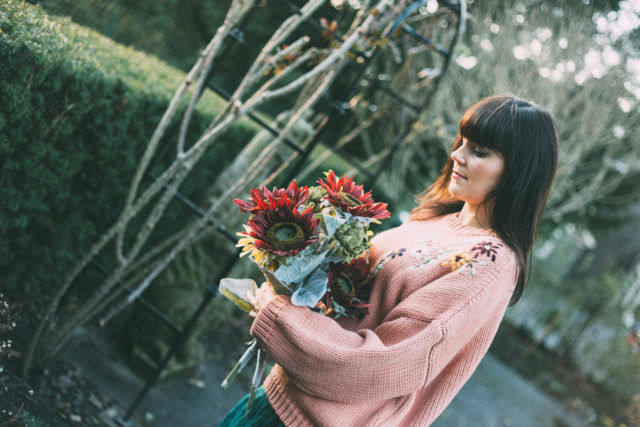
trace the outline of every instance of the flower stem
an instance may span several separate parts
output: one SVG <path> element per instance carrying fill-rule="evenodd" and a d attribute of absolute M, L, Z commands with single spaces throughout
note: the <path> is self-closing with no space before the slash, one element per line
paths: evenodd
<path fill-rule="evenodd" d="M 226 390 L 230 384 L 235 378 L 238 374 L 248 363 L 259 349 L 257 341 L 253 339 L 249 347 L 241 357 L 229 373 L 222 383 L 221 387 Z"/>
<path fill-rule="evenodd" d="M 251 411 L 255 398 L 255 393 L 260 384 L 266 364 L 266 356 L 264 350 L 258 349 L 257 353 L 257 357 L 256 366 L 249 394 L 246 410 L 247 415 Z"/>

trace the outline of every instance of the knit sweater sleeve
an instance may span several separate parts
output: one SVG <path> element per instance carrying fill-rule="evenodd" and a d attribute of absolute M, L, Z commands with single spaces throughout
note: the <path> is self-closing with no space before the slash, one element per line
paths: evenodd
<path fill-rule="evenodd" d="M 278 296 L 262 309 L 255 320 L 251 331 L 272 359 L 282 367 L 296 387 L 308 394 L 323 399 L 347 403 L 354 403 L 395 398 L 409 394 L 427 386 L 447 365 L 448 361 L 464 352 L 477 351 L 486 352 L 486 348 L 474 349 L 474 339 L 490 316 L 502 318 L 513 288 L 515 261 L 507 256 L 505 262 L 476 267 L 472 275 L 454 271 L 426 284 L 401 301 L 376 328 L 351 331 L 345 330 L 334 320 L 306 308 L 293 305 L 287 296 Z M 414 270 L 411 274 L 402 274 L 392 280 L 420 280 L 420 274 Z"/>

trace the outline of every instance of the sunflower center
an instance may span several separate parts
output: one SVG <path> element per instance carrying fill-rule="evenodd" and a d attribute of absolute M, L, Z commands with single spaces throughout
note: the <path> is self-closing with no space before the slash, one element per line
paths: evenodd
<path fill-rule="evenodd" d="M 302 247 L 306 241 L 306 237 L 303 229 L 298 224 L 291 222 L 278 222 L 269 227 L 266 232 L 266 240 L 273 249 L 278 250 L 288 250 Z"/>
<path fill-rule="evenodd" d="M 353 207 L 361 206 L 363 204 L 362 203 L 359 199 L 348 193 L 342 191 L 337 193 L 338 195 L 348 206 Z"/>

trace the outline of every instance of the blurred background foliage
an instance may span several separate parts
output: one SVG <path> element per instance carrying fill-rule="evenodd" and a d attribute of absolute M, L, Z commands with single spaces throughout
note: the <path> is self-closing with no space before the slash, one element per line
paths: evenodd
<path fill-rule="evenodd" d="M 640 143 L 633 137 L 640 125 L 638 117 L 639 74 L 637 44 L 639 29 L 628 29 L 616 37 L 598 29 L 598 22 L 603 19 L 609 24 L 615 23 L 618 15 L 609 9 L 612 5 L 604 3 L 586 5 L 582 2 L 505 1 L 501 2 L 475 2 L 468 30 L 457 63 L 443 82 L 434 102 L 437 107 L 428 112 L 424 130 L 419 136 L 423 143 L 412 144 L 398 161 L 393 171 L 398 174 L 416 172 L 400 179 L 406 181 L 419 180 L 425 173 L 409 159 L 431 157 L 424 150 L 438 144 L 442 147 L 435 165 L 440 164 L 446 155 L 448 143 L 455 135 L 457 122 L 466 108 L 477 99 L 491 94 L 509 92 L 531 99 L 551 110 L 557 119 L 560 139 L 560 165 L 545 216 L 556 224 L 567 220 L 582 222 L 595 217 L 602 206 L 627 205 L 638 199 L 638 186 L 640 169 L 639 158 Z M 431 180 L 438 171 L 436 166 L 428 171 Z"/>
<path fill-rule="evenodd" d="M 638 198 L 640 193 L 640 87 L 640 6 L 637 1 L 595 0 L 509 0 L 495 2 L 470 1 L 468 27 L 453 63 L 433 95 L 427 90 L 441 64 L 434 52 L 418 47 L 399 57 L 403 38 L 388 43 L 364 80 L 363 96 L 342 100 L 352 113 L 339 129 L 329 129 L 322 139 L 342 143 L 344 151 L 365 157 L 371 170 L 377 170 L 402 124 L 412 123 L 412 130 L 375 185 L 376 198 L 390 200 L 397 221 L 415 204 L 413 198 L 432 182 L 445 160 L 463 111 L 480 97 L 508 91 L 546 106 L 557 118 L 562 156 L 534 261 L 531 284 L 525 299 L 508 312 L 509 321 L 544 347 L 579 362 L 579 369 L 632 400 L 634 378 L 640 379 L 638 355 L 622 340 L 640 318 Z M 11 271 L 6 280 L 9 289 L 30 290 L 52 286 L 70 264 L 112 220 L 110 212 L 119 207 L 140 152 L 172 92 L 224 18 L 229 1 L 204 2 L 193 0 L 84 0 L 35 0 L 49 15 L 58 16 L 49 27 L 38 26 L 39 14 L 22 22 L 3 19 L 0 50 L 3 99 L 7 99 L 0 124 L 11 131 L 0 136 L 3 200 L 11 200 L 0 213 L 0 231 L 11 238 L 0 249 L 0 268 Z M 160 281 L 173 292 L 186 288 L 203 289 L 212 273 L 211 253 L 220 248 L 206 239 L 182 256 Z M 199 168 L 183 190 L 195 199 L 209 197 L 208 186 L 219 170 L 243 148 L 237 144 L 219 144 L 204 168 Z M 261 45 L 249 43 L 231 49 L 214 71 L 214 82 L 230 91 L 248 67 Z M 276 0 L 260 0 L 242 36 L 246 40 L 264 40 L 290 11 Z M 340 172 L 357 172 L 347 159 L 332 154 L 321 142 L 298 177 L 306 184 L 328 165 Z M 318 14 L 330 22 L 352 13 L 359 0 L 331 0 Z M 414 110 L 391 103 L 380 88 L 398 88 L 414 104 L 430 103 L 415 122 Z M 202 123 L 223 104 L 210 93 L 200 104 Z M 249 124 L 231 131 L 229 141 L 249 141 L 258 128 Z M 435 40 L 445 44 L 446 36 L 437 24 L 450 18 L 444 15 L 422 30 Z M 614 367 L 602 374 L 603 342 L 616 351 Z M 262 112 L 274 118 L 283 108 L 276 102 Z M 167 214 L 178 222 L 188 213 L 176 208 Z M 171 311 L 164 295 L 147 295 Z M 319 30 L 309 34 L 318 45 L 324 42 Z M 349 70 L 331 93 L 339 95 Z M 177 312 L 195 304 L 187 296 Z M 39 266 L 28 260 L 33 254 L 37 245 Z M 344 129 L 357 129 L 356 135 L 345 135 Z M 602 342 L 597 346 L 588 339 L 595 337 Z M 118 43 L 106 42 L 99 33 Z"/>

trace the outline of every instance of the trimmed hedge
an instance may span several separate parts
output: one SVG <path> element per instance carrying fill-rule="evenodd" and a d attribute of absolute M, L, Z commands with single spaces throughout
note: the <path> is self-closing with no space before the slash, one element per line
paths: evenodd
<path fill-rule="evenodd" d="M 77 23 L 103 33 L 115 41 L 158 56 L 164 61 L 187 72 L 193 63 L 193 57 L 198 54 L 198 50 L 204 47 L 215 33 L 218 26 L 222 24 L 230 4 L 230 0 L 218 0 L 214 2 L 205 2 L 197 0 L 98 0 L 31 0 L 31 3 L 39 3 L 49 15 L 69 16 Z"/>
<path fill-rule="evenodd" d="M 169 64 L 185 71 L 189 70 L 193 63 L 193 58 L 209 41 L 223 22 L 231 4 L 230 0 L 203 1 L 197 0 L 82 0 L 31 0 L 32 3 L 38 3 L 51 15 L 70 16 L 73 21 L 104 33 L 115 41 L 155 55 Z M 292 13 L 289 8 L 279 2 L 265 1 L 257 4 L 255 9 L 251 14 L 250 23 L 243 28 L 245 42 L 233 47 L 231 53 L 233 60 L 225 61 L 224 69 L 216 72 L 217 81 L 225 84 L 233 82 L 238 83 L 238 77 L 244 74 L 264 43 L 282 21 Z"/>
<path fill-rule="evenodd" d="M 118 211 L 122 206 L 137 163 L 154 129 L 184 74 L 153 57 L 117 44 L 93 31 L 63 19 L 48 16 L 38 7 L 14 0 L 0 0 L 0 171 L 0 289 L 10 294 L 23 294 L 42 291 L 58 283 L 64 274 L 105 229 L 114 222 Z M 229 158 L 233 158 L 242 147 L 237 141 L 248 141 L 258 129 L 248 122 L 239 122 L 218 141 L 201 161 L 206 165 L 197 168 L 181 190 L 195 197 L 201 194 Z M 191 124 L 193 133 L 202 131 L 211 117 L 224 105 L 223 101 L 208 92 L 200 102 Z M 178 122 L 168 128 L 163 147 L 153 164 L 157 170 L 173 158 Z"/>

